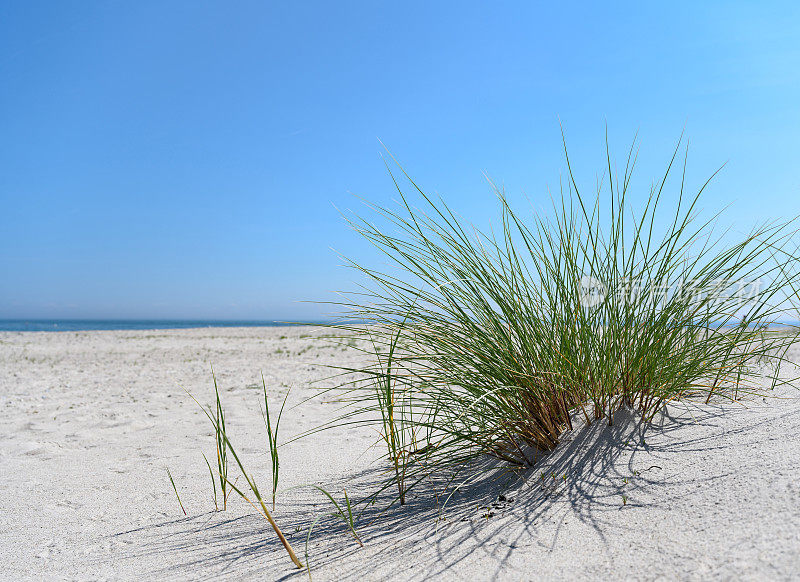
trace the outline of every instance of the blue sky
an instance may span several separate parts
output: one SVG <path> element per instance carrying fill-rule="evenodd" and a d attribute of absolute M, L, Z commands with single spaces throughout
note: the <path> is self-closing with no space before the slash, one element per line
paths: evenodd
<path fill-rule="evenodd" d="M 760 220 L 800 214 L 800 12 L 796 3 L 585 3 L 362 2 L 13 2 L 0 4 L 0 318 L 203 318 L 320 319 L 330 309 L 298 300 L 331 300 L 335 290 L 352 288 L 357 274 L 342 267 L 337 251 L 375 265 L 379 258 L 347 228 L 337 209 L 360 208 L 355 194 L 383 204 L 394 197 L 381 157 L 380 138 L 424 188 L 445 198 L 467 219 L 481 222 L 495 206 L 482 172 L 502 183 L 511 196 L 544 203 L 564 170 L 559 123 L 563 125 L 579 179 L 590 188 L 602 167 L 605 123 L 620 156 L 638 129 L 642 147 L 639 169 L 641 192 L 662 167 L 684 126 L 690 141 L 689 182 L 697 184 L 727 161 L 704 200 L 711 211 L 733 203 L 724 220 L 744 231 Z"/>

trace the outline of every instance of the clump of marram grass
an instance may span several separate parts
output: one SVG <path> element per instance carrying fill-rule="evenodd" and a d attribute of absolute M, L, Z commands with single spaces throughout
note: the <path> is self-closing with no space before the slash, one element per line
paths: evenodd
<path fill-rule="evenodd" d="M 271 462 L 272 492 L 272 504 L 273 510 L 275 509 L 280 465 L 279 461 L 278 440 L 278 432 L 283 413 L 290 390 L 286 392 L 274 426 L 273 428 L 270 416 L 269 406 L 266 383 L 262 372 L 262 382 L 264 398 L 264 408 L 262 415 L 265 425 L 267 433 L 267 441 Z"/>
<path fill-rule="evenodd" d="M 629 406 L 648 422 L 667 402 L 683 398 L 735 398 L 762 390 L 766 379 L 776 386 L 788 346 L 796 339 L 797 328 L 778 326 L 786 317 L 799 288 L 794 221 L 764 224 L 738 239 L 714 233 L 713 221 L 698 218 L 698 201 L 708 182 L 690 196 L 685 189 L 685 163 L 673 197 L 667 200 L 668 181 L 680 148 L 680 141 L 662 178 L 653 184 L 636 215 L 627 200 L 636 156 L 631 146 L 623 176 L 617 176 L 607 147 L 608 167 L 592 197 L 581 194 L 566 156 L 568 176 L 550 216 L 534 213 L 527 218 L 512 208 L 503 191 L 495 187 L 502 218 L 498 230 L 481 231 L 457 217 L 442 200 L 429 198 L 400 167 L 421 207 L 414 206 L 392 175 L 401 201 L 398 210 L 371 207 L 388 228 L 357 216 L 348 219 L 353 228 L 376 246 L 391 263 L 384 271 L 351 262 L 368 279 L 362 290 L 341 303 L 348 310 L 338 327 L 367 340 L 374 349 L 375 365 L 340 369 L 348 376 L 341 385 L 355 405 L 342 421 L 377 425 L 387 447 L 387 457 L 401 503 L 408 489 L 427 475 L 460 466 L 483 454 L 520 466 L 533 465 L 537 452 L 552 450 L 576 413 L 587 422 L 612 418 L 615 411 Z"/>

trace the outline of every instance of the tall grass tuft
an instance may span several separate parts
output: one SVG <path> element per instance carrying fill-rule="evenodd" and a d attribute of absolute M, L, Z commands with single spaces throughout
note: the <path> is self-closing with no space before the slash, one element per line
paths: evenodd
<path fill-rule="evenodd" d="M 216 377 L 212 369 L 212 376 L 214 384 L 215 394 L 215 408 L 208 407 L 208 413 L 211 417 L 214 428 L 216 449 L 217 465 L 218 468 L 217 477 L 219 481 L 223 505 L 223 510 L 227 510 L 227 502 L 230 491 L 228 487 L 228 462 L 227 453 L 228 449 L 225 437 L 226 428 L 225 425 L 225 415 L 220 396 Z M 214 495 L 215 505 L 218 510 L 217 501 L 216 486 L 214 486 Z M 212 473 L 212 485 L 214 479 Z"/>
<path fill-rule="evenodd" d="M 387 455 L 394 470 L 394 479 L 397 486 L 399 501 L 401 505 L 405 504 L 405 457 L 407 453 L 404 439 L 408 432 L 402 426 L 403 413 L 397 411 L 402 410 L 405 402 L 404 395 L 408 392 L 399 386 L 401 379 L 397 377 L 393 368 L 393 360 L 399 336 L 399 332 L 391 341 L 385 356 L 385 362 L 380 356 L 380 351 L 373 340 L 372 345 L 378 355 L 379 374 L 375 378 L 375 395 L 381 415 L 381 436 L 387 449 Z"/>
<path fill-rule="evenodd" d="M 363 290 L 346 297 L 343 329 L 373 343 L 375 364 L 341 369 L 349 375 L 341 386 L 355 402 L 346 422 L 374 424 L 381 432 L 400 499 L 427 474 L 463 465 L 477 456 L 488 455 L 517 466 L 530 466 L 541 452 L 552 450 L 577 415 L 588 423 L 604 419 L 610 423 L 614 412 L 624 407 L 636 409 L 647 422 L 668 402 L 683 398 L 737 398 L 777 384 L 787 348 L 797 337 L 797 328 L 779 325 L 789 314 L 799 284 L 794 221 L 766 223 L 741 236 L 714 231 L 717 215 L 700 219 L 700 199 L 709 181 L 690 194 L 685 185 L 686 158 L 679 141 L 662 176 L 645 192 L 641 208 L 631 208 L 631 181 L 638 151 L 633 143 L 620 177 L 606 144 L 606 168 L 595 192 L 588 196 L 579 189 L 565 146 L 567 177 L 549 212 L 524 215 L 512 207 L 504 192 L 492 184 L 499 206 L 499 223 L 491 230 L 479 230 L 456 215 L 443 200 L 430 197 L 401 169 L 398 178 L 389 170 L 400 198 L 396 209 L 371 206 L 375 218 L 349 217 L 350 225 L 383 253 L 390 266 L 378 269 L 351 262 L 367 279 Z M 404 193 L 399 177 L 410 185 L 413 195 Z"/>
<path fill-rule="evenodd" d="M 271 460 L 272 474 L 272 502 L 273 512 L 275 508 L 279 473 L 278 433 L 280 422 L 289 393 L 288 389 L 283 401 L 273 428 L 270 418 L 270 413 L 265 380 L 262 373 L 262 381 L 265 407 L 263 416 L 267 432 L 268 442 L 268 447 Z"/>

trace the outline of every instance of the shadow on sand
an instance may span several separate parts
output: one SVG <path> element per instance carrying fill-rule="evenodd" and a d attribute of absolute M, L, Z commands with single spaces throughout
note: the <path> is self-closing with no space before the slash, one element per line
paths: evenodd
<path fill-rule="evenodd" d="M 389 507 L 391 492 L 385 494 L 360 514 L 356 527 L 365 547 L 358 546 L 343 521 L 327 516 L 315 526 L 308 550 L 313 573 L 319 571 L 323 580 L 326 567 L 338 565 L 336 579 L 369 580 L 377 564 L 390 564 L 393 577 L 423 579 L 432 577 L 458 565 L 468 553 L 481 552 L 487 561 L 487 572 L 499 572 L 514 549 L 533 544 L 551 548 L 556 545 L 565 515 L 592 528 L 604 545 L 604 522 L 609 512 L 629 511 L 637 507 L 636 493 L 665 485 L 709 484 L 726 476 L 690 477 L 665 469 L 670 457 L 678 452 L 709 451 L 726 447 L 725 438 L 733 431 L 744 435 L 763 419 L 757 415 L 733 424 L 719 420 L 748 411 L 738 402 L 699 406 L 688 404 L 666 408 L 649 426 L 644 426 L 632 411 L 619 411 L 612 421 L 597 421 L 564 434 L 556 450 L 540 456 L 532 468 L 512 471 L 502 464 L 486 459 L 475 461 L 452 483 L 449 478 L 425 479 L 408 497 L 407 505 Z M 115 534 L 131 549 L 113 558 L 134 560 L 145 555 L 170 555 L 155 574 L 162 579 L 185 577 L 190 572 L 193 579 L 257 576 L 280 580 L 307 577 L 307 572 L 295 569 L 265 520 L 257 514 L 231 517 L 224 513 L 210 512 Z M 303 562 L 307 530 L 316 517 L 334 508 L 322 495 L 308 488 L 295 490 L 280 501 L 276 517 Z M 385 476 L 377 468 L 325 486 L 332 494 L 346 488 L 352 498 L 366 497 L 381 485 Z M 422 548 L 436 559 L 413 559 Z M 551 522 L 546 534 L 541 533 L 541 524 Z M 451 489 L 442 491 L 448 481 Z"/>

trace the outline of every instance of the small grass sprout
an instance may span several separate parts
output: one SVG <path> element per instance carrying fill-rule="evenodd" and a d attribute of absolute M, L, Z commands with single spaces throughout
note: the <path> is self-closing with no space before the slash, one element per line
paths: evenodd
<path fill-rule="evenodd" d="M 174 480 L 168 467 L 166 471 L 174 490 L 177 499 L 179 503 L 181 509 L 184 515 L 188 515 L 183 505 L 181 500 Z"/>
<path fill-rule="evenodd" d="M 205 461 L 210 475 L 212 486 L 213 495 L 213 499 L 216 511 L 219 511 L 216 482 L 216 477 L 207 458 L 204 452 L 202 455 Z"/>
<path fill-rule="evenodd" d="M 342 507 L 330 493 L 322 487 L 314 484 L 308 485 L 322 492 L 330 501 L 334 506 L 336 511 L 330 514 L 342 520 L 348 527 L 353 537 L 362 548 L 364 545 L 357 533 L 355 526 L 355 518 L 353 514 L 351 503 L 346 490 L 344 490 L 344 507 Z"/>
<path fill-rule="evenodd" d="M 309 554 L 309 544 L 311 537 L 312 532 L 317 523 L 325 516 L 323 515 L 318 515 L 309 527 L 308 530 L 305 542 L 305 552 L 304 552 L 306 564 L 306 568 L 310 582 L 313 582 Z"/>

